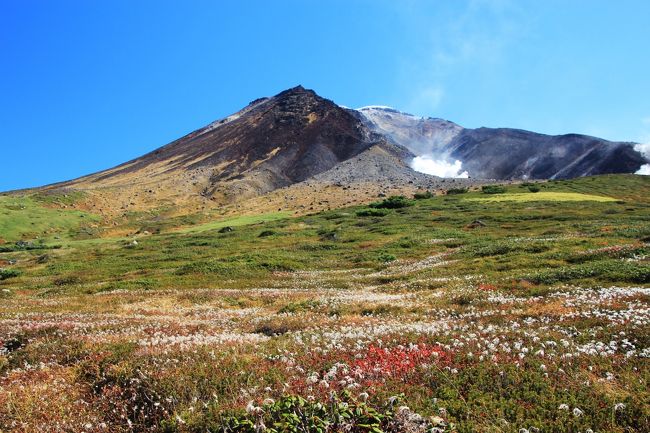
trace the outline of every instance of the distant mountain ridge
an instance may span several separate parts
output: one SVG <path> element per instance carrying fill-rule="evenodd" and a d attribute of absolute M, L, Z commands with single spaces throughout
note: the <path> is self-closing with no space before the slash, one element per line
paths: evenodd
<path fill-rule="evenodd" d="M 635 142 L 614 142 L 581 134 L 547 135 L 518 129 L 500 128 L 487 128 L 467 129 L 447 120 L 414 116 L 388 107 L 364 107 L 359 109 L 371 129 L 387 136 L 393 141 L 418 155 L 430 155 L 462 161 L 463 167 L 471 177 L 490 179 L 543 179 L 572 178 L 590 175 L 618 173 L 634 173 L 648 160 L 634 148 Z"/>

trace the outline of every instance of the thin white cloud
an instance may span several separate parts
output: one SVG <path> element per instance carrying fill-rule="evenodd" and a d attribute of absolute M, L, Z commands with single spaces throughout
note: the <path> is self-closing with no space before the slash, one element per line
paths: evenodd
<path fill-rule="evenodd" d="M 431 86 L 419 87 L 417 94 L 412 97 L 410 102 L 408 105 L 408 111 L 418 114 L 433 113 L 439 108 L 444 96 L 444 90 L 441 86 L 435 85 L 429 85 Z"/>
<path fill-rule="evenodd" d="M 457 8 L 456 14 L 446 21 L 430 17 L 423 17 L 421 7 L 406 8 L 402 13 L 408 14 L 407 20 L 423 27 L 420 51 L 421 55 L 416 58 L 402 60 L 402 80 L 406 101 L 404 109 L 415 114 L 432 115 L 444 104 L 448 80 L 452 79 L 456 72 L 472 64 L 483 70 L 503 62 L 509 47 L 518 41 L 526 26 L 524 11 L 519 3 L 509 0 L 472 0 L 465 3 L 463 8 Z"/>

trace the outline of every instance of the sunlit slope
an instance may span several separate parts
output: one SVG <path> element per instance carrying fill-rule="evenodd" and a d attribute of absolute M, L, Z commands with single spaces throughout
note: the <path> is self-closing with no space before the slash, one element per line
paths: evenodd
<path fill-rule="evenodd" d="M 572 181 L 540 183 L 541 192 L 529 192 L 526 185 L 507 186 L 504 194 L 487 194 L 476 192 L 405 201 L 410 205 L 396 209 L 362 207 L 344 208 L 301 217 L 290 217 L 281 212 L 225 218 L 183 226 L 184 220 L 176 220 L 177 228 L 169 227 L 159 234 L 143 231 L 115 239 L 103 239 L 101 243 L 66 241 L 46 265 L 34 265 L 30 258 L 40 254 L 38 250 L 22 252 L 17 266 L 24 274 L 14 282 L 36 289 L 59 292 L 104 291 L 119 287 L 137 287 L 140 283 L 157 288 L 171 287 L 184 288 L 218 286 L 243 287 L 256 284 L 267 285 L 277 277 L 275 273 L 322 269 L 380 268 L 393 261 L 421 260 L 435 253 L 447 254 L 452 261 L 436 271 L 446 277 L 480 271 L 489 282 L 520 278 L 543 280 L 535 276 L 542 269 L 586 268 L 583 277 L 604 283 L 626 282 L 627 278 L 622 272 L 611 272 L 619 257 L 597 256 L 598 261 L 575 259 L 582 251 L 597 250 L 608 245 L 620 246 L 626 254 L 641 254 L 650 235 L 650 180 L 640 176 L 608 176 Z M 648 263 L 644 260 L 620 264 L 619 269 L 629 269 L 630 279 L 636 271 L 648 273 Z M 72 283 L 52 286 L 53 281 L 68 278 Z M 620 199 L 633 196 L 640 198 L 634 201 Z"/>
<path fill-rule="evenodd" d="M 95 215 L 78 210 L 68 209 L 69 197 L 60 197 L 60 200 L 49 197 L 21 195 L 6 195 L 0 197 L 0 238 L 7 242 L 13 242 L 21 240 L 53 240 L 57 238 L 68 238 L 80 235 L 83 229 L 97 222 L 99 218 Z"/>

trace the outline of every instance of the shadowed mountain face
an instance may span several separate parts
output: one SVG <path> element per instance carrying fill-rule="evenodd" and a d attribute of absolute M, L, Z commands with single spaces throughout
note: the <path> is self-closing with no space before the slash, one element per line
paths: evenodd
<path fill-rule="evenodd" d="M 92 177 L 92 183 L 114 182 L 122 177 L 131 179 L 138 174 L 154 166 L 160 167 L 152 174 L 173 176 L 178 171 L 189 172 L 196 171 L 199 178 L 208 174 L 208 181 L 202 181 L 208 193 L 222 183 L 257 178 L 263 178 L 254 186 L 263 192 L 304 180 L 358 154 L 381 140 L 381 136 L 372 133 L 362 125 L 354 114 L 298 85 L 271 98 L 264 98 L 254 101 L 241 111 L 225 119 L 213 123 L 165 146 L 116 168 Z"/>
<path fill-rule="evenodd" d="M 633 173 L 645 163 L 645 158 L 633 149 L 633 143 L 612 142 L 594 137 L 575 134 L 552 136 L 514 129 L 501 129 L 479 128 L 462 130 L 448 145 L 448 151 L 451 156 L 464 162 L 463 166 L 473 177 L 503 179 L 523 179 L 530 178 L 539 179 L 572 178 L 590 175 L 618 173 Z"/>
<path fill-rule="evenodd" d="M 471 177 L 486 179 L 534 179 L 569 178 L 591 175 L 617 173 L 634 173 L 647 162 L 645 157 L 634 149 L 634 143 L 613 142 L 590 136 L 575 134 L 552 136 L 517 129 L 495 128 L 464 129 L 455 123 L 440 119 L 418 117 L 386 107 L 364 107 L 359 110 L 369 128 L 384 135 L 393 142 L 410 150 L 413 154 L 430 156 L 434 159 L 462 161 L 462 170 L 466 170 Z"/>

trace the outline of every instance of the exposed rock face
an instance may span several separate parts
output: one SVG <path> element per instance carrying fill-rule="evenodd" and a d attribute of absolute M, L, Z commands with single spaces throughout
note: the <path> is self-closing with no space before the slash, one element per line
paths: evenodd
<path fill-rule="evenodd" d="M 390 138 L 396 143 L 407 148 L 413 153 L 417 155 L 430 154 L 443 152 L 445 148 L 464 128 L 452 122 L 443 119 L 419 117 L 387 107 L 370 106 L 358 109 L 366 123 L 371 129 Z"/>
<path fill-rule="evenodd" d="M 520 179 L 533 178 L 538 179 L 571 178 L 589 175 L 616 173 L 632 173 L 639 169 L 646 159 L 633 149 L 634 143 L 613 142 L 589 136 L 574 134 L 552 136 L 514 129 L 501 129 L 479 128 L 473 130 L 465 129 L 449 144 L 448 149 L 451 156 L 464 162 L 463 168 L 476 177 L 490 177 L 500 179 Z"/>
<path fill-rule="evenodd" d="M 487 179 L 528 179 L 572 178 L 589 175 L 615 173 L 634 173 L 647 161 L 642 154 L 634 149 L 634 143 L 612 142 L 594 137 L 576 134 L 553 136 L 515 129 L 499 128 L 466 129 L 446 120 L 418 117 L 386 107 L 365 107 L 358 110 L 364 117 L 366 124 L 373 130 L 390 138 L 393 142 L 406 148 L 416 155 L 430 155 L 444 159 L 463 161 L 463 168 L 471 177 Z"/>
<path fill-rule="evenodd" d="M 173 176 L 175 171 L 188 171 L 199 170 L 204 177 L 208 168 L 209 179 L 201 181 L 208 195 L 224 183 L 242 181 L 257 192 L 264 192 L 304 180 L 358 154 L 381 140 L 380 136 L 372 133 L 360 123 L 355 115 L 331 102 L 298 85 L 271 98 L 263 98 L 255 101 L 239 112 L 225 119 L 213 123 L 165 146 L 112 170 L 93 176 L 93 184 L 113 180 L 127 174 L 133 175 L 150 167 L 162 165 L 162 170 L 166 175 Z"/>

